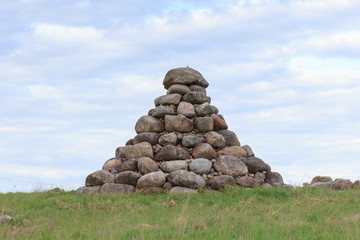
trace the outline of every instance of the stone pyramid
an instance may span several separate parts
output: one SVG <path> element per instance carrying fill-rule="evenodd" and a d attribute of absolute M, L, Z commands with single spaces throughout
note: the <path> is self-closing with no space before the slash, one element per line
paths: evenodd
<path fill-rule="evenodd" d="M 96 171 L 87 176 L 84 187 L 79 188 L 77 192 L 86 196 L 96 192 L 107 194 L 126 194 L 141 189 L 165 190 L 171 193 L 188 193 L 195 192 L 199 189 L 210 189 L 219 190 L 228 185 L 237 185 L 250 188 L 256 186 L 279 187 L 284 184 L 280 173 L 272 172 L 269 165 L 259 158 L 255 157 L 251 147 L 247 145 L 241 146 L 236 134 L 228 129 L 227 123 L 216 106 L 211 105 L 211 98 L 206 95 L 206 88 L 210 85 L 199 72 L 189 67 L 170 69 L 162 82 L 167 91 L 165 95 L 158 97 L 154 100 L 155 108 L 151 109 L 148 114 L 139 118 L 135 125 L 136 136 L 127 142 L 125 146 L 117 147 L 114 157 L 105 162 L 101 170 Z"/>

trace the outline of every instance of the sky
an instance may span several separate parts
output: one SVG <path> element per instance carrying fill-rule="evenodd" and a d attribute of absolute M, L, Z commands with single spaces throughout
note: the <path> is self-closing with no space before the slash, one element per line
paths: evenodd
<path fill-rule="evenodd" d="M 360 0 L 265 0 L 239 1 L 225 0 L 167 1 L 123 0 L 119 1 L 27 0 L 0 0 L 0 192 L 27 192 L 60 187 L 68 191 L 83 186 L 87 175 L 102 168 L 103 163 L 114 156 L 115 149 L 136 135 L 134 128 L 136 121 L 154 107 L 154 98 L 167 93 L 161 82 L 169 69 L 188 66 L 198 70 L 210 84 L 207 93 L 226 120 L 230 129 L 236 133 L 242 145 L 250 145 L 256 156 L 262 159 L 283 176 L 285 182 L 298 186 L 318 175 L 360 180 L 360 14 Z"/>

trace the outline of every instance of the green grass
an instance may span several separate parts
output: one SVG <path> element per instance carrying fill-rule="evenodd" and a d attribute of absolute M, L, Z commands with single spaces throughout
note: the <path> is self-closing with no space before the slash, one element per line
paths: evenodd
<path fill-rule="evenodd" d="M 294 190 L 282 189 L 252 189 L 236 188 L 223 191 L 192 195 L 176 195 L 160 194 L 153 196 L 138 194 L 116 196 L 94 195 L 90 197 L 76 196 L 73 192 L 51 191 L 36 193 L 16 193 L 0 194 L 0 215 L 7 214 L 15 218 L 8 224 L 0 227 L 0 239 L 310 239 L 360 239 L 360 189 L 340 191 L 335 191 L 300 188 Z"/>

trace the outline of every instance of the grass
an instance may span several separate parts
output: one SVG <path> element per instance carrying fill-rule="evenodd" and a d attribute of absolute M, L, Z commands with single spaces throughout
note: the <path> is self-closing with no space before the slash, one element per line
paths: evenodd
<path fill-rule="evenodd" d="M 301 188 L 293 190 L 283 189 L 252 189 L 237 188 L 227 189 L 222 192 L 214 192 L 192 195 L 176 195 L 160 194 L 152 196 L 137 194 L 116 196 L 94 195 L 90 197 L 76 196 L 74 192 L 50 191 L 35 193 L 14 193 L 0 194 L 0 215 L 7 214 L 15 218 L 8 224 L 0 227 L 0 239 L 310 239 L 360 239 L 360 189 L 340 191 L 335 191 Z"/>

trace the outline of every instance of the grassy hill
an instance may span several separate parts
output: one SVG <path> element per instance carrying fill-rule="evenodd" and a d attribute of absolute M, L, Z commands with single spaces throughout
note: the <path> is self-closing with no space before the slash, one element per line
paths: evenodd
<path fill-rule="evenodd" d="M 9 223 L 0 227 L 0 239 L 158 239 L 293 239 L 360 239 L 360 189 L 340 191 L 335 191 L 301 188 L 293 190 L 283 189 L 253 189 L 235 188 L 222 191 L 191 195 L 180 195 L 158 194 L 153 196 L 138 194 L 116 196 L 94 195 L 90 197 L 76 196 L 74 192 L 50 191 L 35 193 L 16 193 L 0 194 L 0 215 L 7 214 L 12 216 L 13 220 Z"/>

